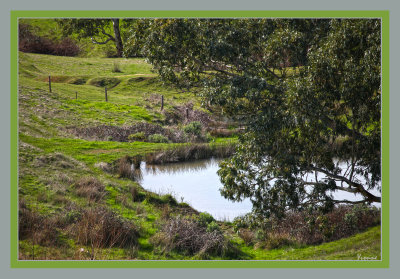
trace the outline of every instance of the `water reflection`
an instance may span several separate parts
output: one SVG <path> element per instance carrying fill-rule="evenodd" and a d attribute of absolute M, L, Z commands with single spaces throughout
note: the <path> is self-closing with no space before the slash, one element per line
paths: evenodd
<path fill-rule="evenodd" d="M 218 164 L 220 160 L 214 159 L 208 159 L 204 160 L 200 160 L 177 163 L 171 163 L 163 165 L 151 165 L 141 164 L 141 177 L 139 181 L 144 188 L 157 193 L 164 194 L 172 194 L 179 202 L 183 200 L 188 203 L 195 209 L 202 212 L 206 211 L 213 215 L 217 220 L 232 220 L 236 217 L 247 213 L 251 211 L 252 205 L 249 198 L 242 202 L 235 202 L 227 200 L 221 196 L 219 190 L 222 186 L 217 172 L 219 168 Z M 334 198 L 340 200 L 358 201 L 362 199 L 361 195 L 340 191 L 332 192 Z M 370 192 L 378 196 L 382 196 L 378 188 Z M 317 180 L 323 180 L 324 176 L 320 173 L 316 173 Z M 315 174 L 307 178 L 311 181 Z M 380 203 L 374 203 L 374 205 L 380 207 Z M 345 168 L 341 164 L 340 168 Z M 360 181 L 362 184 L 366 181 Z"/>
<path fill-rule="evenodd" d="M 250 200 L 246 200 L 242 202 L 235 202 L 227 200 L 221 196 L 219 190 L 222 186 L 217 172 L 219 168 L 217 159 L 209 159 L 205 160 L 199 160 L 180 163 L 173 163 L 153 166 L 142 163 L 141 167 L 142 173 L 142 178 L 140 182 L 145 189 L 162 194 L 170 193 L 180 202 L 182 200 L 190 205 L 195 209 L 202 212 L 208 212 L 218 220 L 232 220 L 236 217 L 250 212 L 252 207 Z"/>
<path fill-rule="evenodd" d="M 189 172 L 190 173 L 202 171 L 213 166 L 214 165 L 218 164 L 218 160 L 214 159 L 210 160 L 209 158 L 205 160 L 201 160 L 189 161 L 182 163 L 170 163 L 162 165 L 147 165 L 146 163 L 142 162 L 141 166 L 141 170 L 146 173 L 152 174 L 153 175 L 157 175 L 162 173 L 175 174 L 180 174 Z"/>

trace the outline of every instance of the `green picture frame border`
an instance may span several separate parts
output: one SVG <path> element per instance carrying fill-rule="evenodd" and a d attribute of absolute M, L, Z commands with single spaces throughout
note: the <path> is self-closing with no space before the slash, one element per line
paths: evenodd
<path fill-rule="evenodd" d="M 11 219 L 10 228 L 10 268 L 16 268 L 389 268 L 389 153 L 389 108 L 390 104 L 389 95 L 389 10 L 372 10 L 303 11 L 178 11 L 92 11 L 32 11 L 12 10 L 10 14 L 11 37 L 10 70 L 11 81 L 10 104 L 11 115 L 10 148 L 10 167 L 11 171 L 10 206 Z M 235 260 L 213 261 L 170 260 L 152 261 L 141 260 L 135 261 L 66 261 L 62 260 L 42 261 L 18 260 L 18 18 L 69 18 L 71 17 L 84 17 L 88 18 L 115 17 L 183 18 L 292 18 L 380 18 L 382 25 L 382 102 L 382 206 L 381 233 L 381 260 L 372 261 L 346 260 L 316 260 L 312 261 L 290 260 L 276 261 L 260 260 L 254 261 L 250 260 L 240 261 Z"/>

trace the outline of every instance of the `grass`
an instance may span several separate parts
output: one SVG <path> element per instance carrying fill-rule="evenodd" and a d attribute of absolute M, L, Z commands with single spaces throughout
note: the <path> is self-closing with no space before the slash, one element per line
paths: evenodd
<path fill-rule="evenodd" d="M 181 159 L 188 159 L 187 151 L 194 147 L 193 157 L 210 156 L 229 149 L 238 139 L 231 134 L 212 138 L 212 142 L 199 144 L 187 143 L 155 143 L 138 141 L 130 142 L 105 141 L 82 139 L 70 132 L 70 127 L 94 127 L 100 125 L 130 126 L 140 121 L 164 125 L 164 115 L 160 110 L 160 95 L 164 96 L 165 110 L 192 102 L 195 109 L 200 109 L 200 100 L 188 92 L 183 92 L 161 83 L 144 59 L 61 57 L 35 54 L 19 53 L 19 120 L 19 202 L 43 219 L 63 216 L 69 212 L 68 218 L 75 214 L 79 215 L 96 206 L 102 206 L 126 222 L 132 222 L 138 230 L 137 243 L 130 248 L 116 247 L 97 247 L 93 253 L 90 246 L 80 242 L 69 229 L 58 228 L 57 233 L 65 244 L 61 247 L 37 243 L 34 238 L 19 239 L 19 259 L 90 259 L 95 253 L 95 259 L 137 259 L 150 260 L 173 259 L 198 259 L 196 255 L 190 255 L 174 250 L 166 252 L 153 244 L 151 240 L 158 233 L 166 219 L 180 215 L 188 217 L 197 213 L 188 206 L 177 202 L 169 195 L 160 195 L 146 191 L 136 182 L 99 167 L 102 163 L 109 167 L 125 156 L 146 158 L 152 154 L 163 152 L 167 157 L 172 154 Z M 235 234 L 230 223 L 220 223 L 223 233 L 237 251 L 227 255 L 207 255 L 210 259 L 353 259 L 359 254 L 363 256 L 378 256 L 380 249 L 380 229 L 377 227 L 349 238 L 316 246 L 288 247 L 270 250 L 255 248 Z M 49 32 L 55 36 L 58 32 L 55 25 L 49 20 L 47 29 L 40 32 Z M 48 75 L 52 75 L 52 93 L 48 89 Z M 108 86 L 108 103 L 104 99 L 104 86 Z M 182 129 L 185 123 L 177 123 L 173 128 Z M 40 25 L 44 22 L 32 19 L 30 23 Z M 118 72 L 113 66 L 118 64 Z"/>
<path fill-rule="evenodd" d="M 377 261 L 381 259 L 381 226 L 376 226 L 354 236 L 335 241 L 314 246 L 296 247 L 287 247 L 279 249 L 266 250 L 260 249 L 255 249 L 251 246 L 243 246 L 242 250 L 249 255 L 252 259 L 265 260 L 357 260 L 359 254 L 363 257 L 376 257 Z"/>

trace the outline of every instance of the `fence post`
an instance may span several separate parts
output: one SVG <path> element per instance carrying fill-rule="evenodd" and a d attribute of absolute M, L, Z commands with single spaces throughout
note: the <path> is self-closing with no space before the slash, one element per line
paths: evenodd
<path fill-rule="evenodd" d="M 161 99 L 161 112 L 163 110 L 164 104 L 164 97 L 162 94 Z"/>
<path fill-rule="evenodd" d="M 78 93 L 76 91 L 76 101 L 78 98 Z"/>
<path fill-rule="evenodd" d="M 51 86 L 51 77 L 50 74 L 48 78 L 49 88 L 49 92 L 52 93 Z"/>
<path fill-rule="evenodd" d="M 186 118 L 189 119 L 189 110 L 190 109 L 186 108 Z"/>
<path fill-rule="evenodd" d="M 108 102 L 107 89 L 105 86 L 105 101 Z"/>

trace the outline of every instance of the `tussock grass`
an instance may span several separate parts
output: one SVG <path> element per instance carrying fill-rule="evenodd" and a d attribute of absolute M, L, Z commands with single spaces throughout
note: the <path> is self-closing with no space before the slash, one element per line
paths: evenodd
<path fill-rule="evenodd" d="M 97 207 L 95 208 L 91 208 L 84 210 L 80 219 L 75 225 L 73 232 L 76 238 L 78 243 L 88 245 L 93 248 L 118 247 L 131 247 L 136 245 L 139 234 L 138 229 L 134 224 L 123 219 L 108 209 L 101 207 Z"/>
<path fill-rule="evenodd" d="M 92 177 L 84 177 L 77 181 L 74 186 L 76 193 L 78 196 L 87 198 L 89 201 L 93 201 L 98 202 L 103 199 L 106 193 L 105 190 L 105 186 L 99 181 L 96 178 Z"/>
<path fill-rule="evenodd" d="M 164 252 L 168 252 L 175 250 L 192 255 L 196 255 L 203 258 L 213 254 L 222 255 L 228 248 L 228 243 L 224 238 L 223 234 L 219 231 L 207 232 L 205 228 L 201 226 L 196 222 L 190 219 L 179 216 L 171 219 L 162 226 L 161 232 L 155 235 L 151 240 L 154 245 L 161 246 Z"/>

